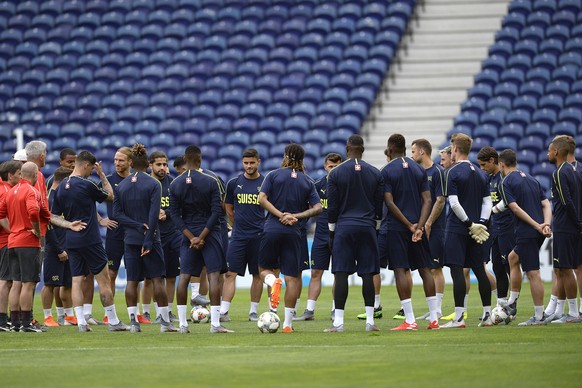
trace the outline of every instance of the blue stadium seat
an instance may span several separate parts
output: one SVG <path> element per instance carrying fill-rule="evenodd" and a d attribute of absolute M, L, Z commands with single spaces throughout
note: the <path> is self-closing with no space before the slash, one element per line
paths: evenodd
<path fill-rule="evenodd" d="M 543 150 L 544 150 L 544 142 L 539 137 L 535 136 L 526 136 L 519 141 L 518 145 L 520 150 L 530 150 L 534 152 L 538 153 Z"/>
<path fill-rule="evenodd" d="M 554 135 L 569 135 L 573 137 L 575 137 L 577 133 L 577 125 L 570 121 L 564 121 L 556 123 L 553 127 L 552 125 L 551 134 Z"/>
<path fill-rule="evenodd" d="M 563 108 L 563 99 L 561 96 L 554 94 L 548 94 L 550 95 L 546 95 L 539 100 L 538 107 L 541 109 L 550 109 L 557 113 Z"/>
<path fill-rule="evenodd" d="M 577 126 L 582 122 L 582 110 L 581 110 L 577 108 L 569 107 L 570 108 L 563 109 L 559 114 L 558 119 L 561 121 L 565 122 L 569 122 Z"/>
<path fill-rule="evenodd" d="M 454 120 L 454 124 L 455 126 L 462 125 L 466 126 L 472 129 L 476 127 L 479 122 L 479 116 L 476 114 L 472 112 L 463 112 L 455 117 Z"/>
<path fill-rule="evenodd" d="M 552 126 L 557 120 L 557 115 L 556 111 L 550 109 L 544 108 L 543 109 L 539 109 L 535 112 L 533 113 L 532 117 L 532 121 L 534 122 L 543 123 L 547 125 L 548 126 Z M 526 132 L 527 134 L 527 129 Z"/>
<path fill-rule="evenodd" d="M 523 96 L 528 96 L 533 97 L 537 99 L 544 95 L 544 83 L 543 83 L 539 81 L 530 81 L 521 85 L 520 90 L 520 94 Z"/>

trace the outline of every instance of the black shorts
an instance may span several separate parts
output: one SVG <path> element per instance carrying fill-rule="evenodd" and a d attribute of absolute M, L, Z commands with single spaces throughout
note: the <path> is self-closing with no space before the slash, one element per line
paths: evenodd
<path fill-rule="evenodd" d="M 296 234 L 276 233 L 265 232 L 261 241 L 259 252 L 259 267 L 266 269 L 280 269 L 282 274 L 289 276 L 297 277 L 301 275 L 301 236 Z"/>
<path fill-rule="evenodd" d="M 430 236 L 428 239 L 430 255 L 429 268 L 434 269 L 438 268 L 442 268 L 444 260 L 445 233 L 444 229 L 438 229 L 434 230 L 431 230 Z"/>
<path fill-rule="evenodd" d="M 94 275 L 99 274 L 108 263 L 105 250 L 101 242 L 80 248 L 69 248 L 67 251 L 69 258 L 71 273 L 73 277 L 90 275 L 90 273 Z"/>
<path fill-rule="evenodd" d="M 9 251 L 7 245 L 4 246 L 4 247 L 0 249 L 0 280 L 6 281 L 10 281 L 11 280 L 10 273 L 10 268 Z"/>
<path fill-rule="evenodd" d="M 400 269 L 405 269 L 416 270 L 422 268 L 429 268 L 429 251 L 428 242 L 425 236 L 418 242 L 412 242 L 412 233 L 409 231 L 388 231 L 387 238 L 387 246 L 390 247 L 388 254 L 389 270 Z"/>
<path fill-rule="evenodd" d="M 300 269 L 301 271 L 309 269 L 310 267 L 309 251 L 307 237 L 307 233 L 304 229 L 301 232 L 301 248 L 300 265 Z"/>
<path fill-rule="evenodd" d="M 379 259 L 379 263 L 380 267 L 386 269 L 388 266 L 388 254 L 387 237 L 387 233 L 385 232 L 383 233 L 379 233 L 377 237 L 378 253 Z"/>
<path fill-rule="evenodd" d="M 455 265 L 461 266 L 465 268 L 477 268 L 483 266 L 483 257 L 484 257 L 482 244 L 478 244 L 469 234 L 451 233 L 446 233 L 445 246 L 445 255 L 444 264 L 448 266 Z"/>
<path fill-rule="evenodd" d="M 45 250 L 45 256 L 43 262 L 43 280 L 46 285 L 70 287 L 72 286 L 72 279 L 69 261 L 60 261 L 57 253 L 53 248 L 47 247 Z"/>
<path fill-rule="evenodd" d="M 360 276 L 366 274 L 375 274 L 379 273 L 378 249 L 376 231 L 373 226 L 351 226 L 337 225 L 335 233 L 332 251 L 332 273 L 341 272 L 346 272 L 350 274 L 357 272 Z"/>
<path fill-rule="evenodd" d="M 576 267 L 577 261 L 577 255 L 582 254 L 582 252 L 576 252 L 579 244 L 579 234 L 567 233 L 553 232 L 553 251 L 552 260 L 554 268 L 572 269 Z"/>
<path fill-rule="evenodd" d="M 207 273 L 219 272 L 222 273 L 226 267 L 226 261 L 223 252 L 222 238 L 219 233 L 212 231 L 205 240 L 205 244 L 202 250 L 196 250 L 189 247 L 190 243 L 187 239 L 183 239 L 180 251 L 180 274 L 188 274 L 192 276 L 199 277 L 204 267 L 206 267 Z"/>
<path fill-rule="evenodd" d="M 165 270 L 165 266 L 162 247 L 160 241 L 154 241 L 150 253 L 144 256 L 141 256 L 142 245 L 135 245 L 125 244 L 124 255 L 124 259 L 127 276 L 127 281 L 141 281 L 145 278 L 146 279 L 160 278 L 166 276 Z"/>
<path fill-rule="evenodd" d="M 12 281 L 29 282 L 33 282 L 37 283 L 40 281 L 41 265 L 41 251 L 40 247 L 23 247 L 21 248 L 13 248 L 9 249 L 10 263 L 10 276 Z"/>
<path fill-rule="evenodd" d="M 258 235 L 250 238 L 232 238 L 229 244 L 227 252 L 227 257 L 228 271 L 237 273 L 240 276 L 244 276 L 247 266 L 250 275 L 259 275 L 258 264 L 258 259 L 262 235 Z"/>
<path fill-rule="evenodd" d="M 492 258 L 494 261 L 498 260 L 504 265 L 508 264 L 508 258 L 509 254 L 515 246 L 515 234 L 513 231 L 510 231 L 499 234 L 495 239 L 495 242 L 492 248 Z"/>
<path fill-rule="evenodd" d="M 116 272 L 118 271 L 121 263 L 122 258 L 124 254 L 124 240 L 105 239 L 105 250 L 107 255 L 108 265 L 110 269 Z"/>
<path fill-rule="evenodd" d="M 312 269 L 323 270 L 328 270 L 330 265 L 331 259 L 331 253 L 329 249 L 328 241 L 329 237 L 327 233 L 325 234 L 317 234 L 316 232 L 313 242 L 311 250 L 311 256 L 310 260 Z"/>
<path fill-rule="evenodd" d="M 163 255 L 165 264 L 166 278 L 172 278 L 178 276 L 180 273 L 180 249 L 182 242 L 184 238 L 182 234 L 176 231 L 176 232 L 168 236 L 163 236 L 162 241 Z"/>
<path fill-rule="evenodd" d="M 545 236 L 541 236 L 537 238 L 516 238 L 516 245 L 513 250 L 519 257 L 519 260 L 523 271 L 527 272 L 541 269 L 540 268 L 540 264 L 539 251 L 545 239 Z"/>

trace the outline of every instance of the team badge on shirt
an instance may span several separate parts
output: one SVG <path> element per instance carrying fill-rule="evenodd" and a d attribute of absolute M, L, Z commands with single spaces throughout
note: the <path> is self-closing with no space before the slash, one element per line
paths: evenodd
<path fill-rule="evenodd" d="M 355 171 L 361 171 L 361 165 L 357 164 L 355 164 L 354 169 L 355 167 Z"/>
<path fill-rule="evenodd" d="M 70 184 L 68 181 L 65 185 L 65 189 L 70 189 Z"/>
<path fill-rule="evenodd" d="M 470 165 L 470 169 L 473 171 L 475 171 L 475 167 L 472 165 Z"/>
<path fill-rule="evenodd" d="M 185 179 L 186 184 L 191 184 L 192 182 L 192 181 L 191 177 L 186 177 L 186 181 Z"/>
<path fill-rule="evenodd" d="M 403 162 L 402 164 L 403 168 L 407 169 L 408 167 L 409 169 L 409 166 L 407 162 Z"/>
<path fill-rule="evenodd" d="M 132 184 L 133 183 L 137 182 L 137 177 L 135 176 L 133 176 L 131 180 Z"/>
<path fill-rule="evenodd" d="M 291 176 L 292 178 L 296 179 L 297 177 L 297 173 L 294 171 L 292 171 Z"/>

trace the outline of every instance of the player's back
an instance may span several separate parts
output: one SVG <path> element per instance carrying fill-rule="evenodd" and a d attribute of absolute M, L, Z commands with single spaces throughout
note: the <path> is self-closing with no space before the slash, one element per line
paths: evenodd
<path fill-rule="evenodd" d="M 427 175 L 429 183 L 431 195 L 431 199 L 433 206 L 436 202 L 438 197 L 444 195 L 444 180 L 445 172 L 443 167 L 437 163 L 433 163 L 433 165 L 426 170 Z M 446 217 L 445 216 L 446 212 L 442 211 L 438 218 L 433 222 L 432 227 L 432 231 L 439 230 L 444 230 L 445 226 Z"/>
<path fill-rule="evenodd" d="M 406 218 L 412 223 L 418 222 L 422 205 L 422 191 L 430 191 L 426 172 L 423 167 L 410 158 L 406 157 L 402 157 L 391 160 L 382 170 L 382 174 L 384 181 L 385 192 L 391 192 L 395 204 Z M 390 214 L 388 214 L 388 230 L 406 230 L 406 227 Z"/>
<path fill-rule="evenodd" d="M 152 205 L 152 197 L 159 196 L 161 199 L 161 185 L 158 180 L 143 172 L 135 172 L 118 184 L 116 194 L 121 205 L 124 213 L 132 219 L 141 223 L 149 224 L 148 216 Z M 159 209 L 155 210 L 159 213 Z"/>
<path fill-rule="evenodd" d="M 331 222 L 341 222 L 353 225 L 374 225 L 374 220 L 380 218 L 382 212 L 383 194 L 383 180 L 380 171 L 375 167 L 362 160 L 354 159 L 347 159 L 331 171 L 328 176 L 328 217 Z"/>
<path fill-rule="evenodd" d="M 505 211 L 503 212 L 495 213 L 491 213 L 490 232 L 494 233 L 513 232 L 514 226 L 514 216 L 512 211 Z M 501 183 L 503 178 L 500 171 L 490 177 L 489 188 L 493 206 L 497 205 L 498 203 L 502 201 L 501 188 Z"/>
<path fill-rule="evenodd" d="M 514 202 L 532 218 L 535 222 L 542 223 L 544 219 L 541 203 L 546 197 L 538 181 L 530 175 L 522 171 L 516 170 L 510 172 L 502 181 L 501 192 L 504 200 L 507 205 Z M 516 236 L 537 238 L 539 234 L 530 226 L 516 217 L 515 220 L 515 226 Z"/>
<path fill-rule="evenodd" d="M 468 160 L 464 160 L 453 164 L 445 173 L 445 196 L 457 195 L 460 204 L 471 221 L 476 222 L 480 220 L 483 198 L 490 195 L 488 191 L 486 174 L 480 168 L 476 166 Z M 447 230 L 451 232 L 467 234 L 468 232 L 467 228 L 461 220 L 457 217 L 453 211 L 450 211 L 447 216 Z"/>
<path fill-rule="evenodd" d="M 322 212 L 317 216 L 316 221 L 316 227 L 315 234 L 323 233 L 327 234 L 329 232 L 328 225 L 328 208 L 327 185 L 327 176 L 321 178 L 315 182 L 315 186 L 317 193 L 320 198 L 320 202 L 322 206 Z"/>
<path fill-rule="evenodd" d="M 578 224 L 580 220 L 580 207 L 582 207 L 582 188 L 580 184 L 580 174 L 575 170 L 575 166 L 569 163 L 564 162 L 553 172 L 551 189 L 552 193 L 553 215 L 553 231 L 565 233 L 576 233 L 578 230 Z M 574 205 L 574 209 L 570 208 Z"/>

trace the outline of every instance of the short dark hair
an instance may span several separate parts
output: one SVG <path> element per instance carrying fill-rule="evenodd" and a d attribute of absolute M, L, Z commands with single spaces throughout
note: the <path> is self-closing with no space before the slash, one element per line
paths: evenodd
<path fill-rule="evenodd" d="M 15 174 L 16 172 L 17 171 L 21 169 L 23 163 L 20 161 L 13 160 L 9 160 L 4 162 L 0 164 L 0 177 L 3 181 L 7 181 L 8 179 L 8 175 L 11 174 Z"/>
<path fill-rule="evenodd" d="M 497 152 L 493 147 L 489 146 L 484 146 L 486 147 L 481 148 L 477 155 L 477 159 L 481 161 L 488 161 L 492 158 L 494 159 L 494 163 L 498 165 L 499 157 L 499 156 Z"/>
<path fill-rule="evenodd" d="M 157 150 L 151 153 L 149 157 L 149 162 L 150 164 L 154 163 L 156 159 L 160 158 L 164 158 L 168 161 L 168 157 L 163 151 Z"/>
<path fill-rule="evenodd" d="M 71 174 L 73 170 L 70 169 L 65 167 L 58 167 L 54 172 L 54 181 L 56 182 L 60 182 Z"/>
<path fill-rule="evenodd" d="M 67 148 L 62 149 L 59 156 L 61 161 L 65 160 L 67 156 L 76 156 L 76 151 L 71 148 L 67 147 Z"/>
<path fill-rule="evenodd" d="M 324 165 L 328 160 L 334 163 L 341 163 L 343 159 L 342 157 L 343 156 L 338 153 L 328 153 L 325 157 L 324 161 Z"/>
<path fill-rule="evenodd" d="M 428 156 L 431 156 L 432 152 L 432 146 L 428 140 L 424 139 L 417 139 L 413 141 L 411 145 L 415 145 L 420 148 L 423 149 Z"/>
<path fill-rule="evenodd" d="M 195 145 L 190 145 L 186 147 L 184 156 L 187 163 L 190 162 L 199 160 L 201 157 L 201 151 L 199 147 Z"/>
<path fill-rule="evenodd" d="M 499 161 L 504 163 L 507 167 L 515 167 L 517 164 L 517 160 L 515 151 L 511 149 L 506 149 L 500 152 L 499 155 Z"/>
<path fill-rule="evenodd" d="M 174 161 L 173 165 L 175 169 L 181 167 L 186 164 L 186 162 L 184 156 L 178 156 Z"/>
<path fill-rule="evenodd" d="M 247 157 L 251 158 L 255 157 L 254 158 L 260 159 L 260 155 L 258 151 L 254 148 L 248 148 L 243 151 L 242 156 L 243 158 Z"/>
<path fill-rule="evenodd" d="M 551 143 L 558 151 L 558 152 L 562 157 L 566 157 L 570 152 L 571 147 L 571 143 L 565 138 L 563 137 L 555 137 Z"/>
<path fill-rule="evenodd" d="M 76 164 L 77 163 L 85 162 L 93 165 L 97 162 L 96 158 L 91 152 L 84 150 L 78 153 L 76 160 Z"/>
<path fill-rule="evenodd" d="M 557 135 L 554 139 L 553 141 L 560 139 L 562 139 L 566 141 L 569 145 L 569 154 L 574 154 L 576 149 L 576 142 L 574 138 L 572 136 L 568 135 Z"/>
<path fill-rule="evenodd" d="M 404 153 L 406 149 L 406 142 L 404 136 L 400 134 L 394 134 L 389 137 L 387 144 L 388 148 L 390 148 L 396 152 L 399 153 Z"/>

